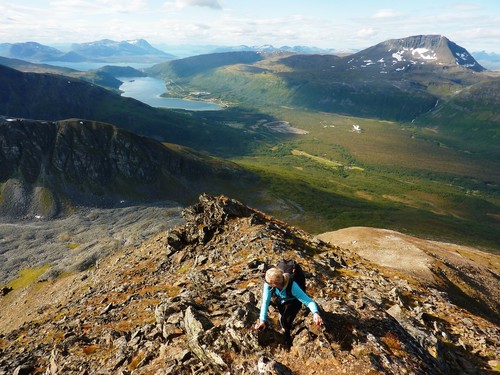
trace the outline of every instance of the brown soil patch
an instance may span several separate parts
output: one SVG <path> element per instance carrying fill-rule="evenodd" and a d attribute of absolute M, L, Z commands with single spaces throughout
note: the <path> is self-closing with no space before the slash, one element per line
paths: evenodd
<path fill-rule="evenodd" d="M 379 265 L 395 269 L 411 275 L 425 281 L 434 281 L 433 267 L 436 258 L 449 261 L 455 264 L 475 264 L 488 269 L 496 274 L 500 273 L 500 257 L 493 254 L 486 253 L 470 247 L 421 239 L 390 230 L 365 227 L 352 227 L 317 235 L 319 239 L 341 247 L 350 249 L 366 259 Z"/>

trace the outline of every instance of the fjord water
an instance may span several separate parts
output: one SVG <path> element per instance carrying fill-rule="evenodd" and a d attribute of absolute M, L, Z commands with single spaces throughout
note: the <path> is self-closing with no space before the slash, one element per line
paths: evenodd
<path fill-rule="evenodd" d="M 163 81 L 152 77 L 129 77 L 123 78 L 117 77 L 124 83 L 118 88 L 122 91 L 122 96 L 131 97 L 151 106 L 156 107 L 182 109 L 195 111 L 206 110 L 219 110 L 221 109 L 220 105 L 211 102 L 187 100 L 176 98 L 167 98 L 159 96 L 167 90 Z"/>

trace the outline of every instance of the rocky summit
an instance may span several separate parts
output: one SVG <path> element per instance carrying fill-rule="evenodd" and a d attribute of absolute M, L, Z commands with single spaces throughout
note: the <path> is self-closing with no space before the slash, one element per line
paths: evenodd
<path fill-rule="evenodd" d="M 478 316 L 452 303 L 444 291 L 423 285 L 405 273 L 371 263 L 348 249 L 330 245 L 297 228 L 290 226 L 227 197 L 202 195 L 198 203 L 183 210 L 183 225 L 159 233 L 141 244 L 123 248 L 101 260 L 94 267 L 79 273 L 62 275 L 54 280 L 35 283 L 23 289 L 5 290 L 0 298 L 0 374 L 343 374 L 486 374 L 498 370 L 500 354 L 500 329 L 493 319 Z M 292 347 L 287 351 L 277 320 L 277 311 L 269 311 L 270 327 L 264 331 L 255 331 L 251 328 L 258 318 L 264 270 L 283 258 L 293 258 L 301 264 L 306 273 L 308 294 L 320 305 L 325 323 L 323 329 L 313 325 L 311 316 L 304 307 L 295 321 Z"/>
<path fill-rule="evenodd" d="M 413 70 L 423 66 L 430 66 L 439 67 L 441 70 L 455 67 L 459 67 L 473 71 L 480 72 L 486 70 L 474 58 L 467 50 L 441 35 L 418 35 L 405 38 L 388 40 L 349 56 L 349 64 L 353 67 L 361 67 L 366 68 L 370 66 L 385 73 L 392 71 L 403 71 Z"/>

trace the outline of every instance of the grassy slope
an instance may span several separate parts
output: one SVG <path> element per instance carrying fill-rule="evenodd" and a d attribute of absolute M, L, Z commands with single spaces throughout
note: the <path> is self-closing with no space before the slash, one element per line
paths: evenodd
<path fill-rule="evenodd" d="M 500 202 L 497 185 L 500 180 L 498 163 L 477 161 L 475 156 L 446 147 L 422 134 L 419 128 L 392 122 L 281 108 L 268 110 L 266 115 L 248 115 L 240 119 L 233 110 L 232 124 L 239 124 L 241 129 L 250 129 L 260 136 L 260 141 L 238 155 L 231 153 L 231 159 L 260 176 L 261 184 L 254 189 L 269 189 L 270 194 L 246 196 L 246 201 L 294 224 L 316 233 L 357 225 L 388 228 L 435 239 L 497 248 L 500 240 L 498 219 Z M 269 133 L 262 125 L 268 119 L 289 121 L 292 126 L 309 131 L 306 135 L 281 135 Z M 360 125 L 363 131 L 358 133 L 352 131 L 352 124 Z M 217 112 L 219 122 L 226 112 Z M 494 185 L 485 181 L 496 181 Z"/>
<path fill-rule="evenodd" d="M 500 78 L 493 78 L 488 81 L 479 83 L 466 88 L 445 101 L 435 110 L 418 119 L 417 123 L 422 126 L 432 127 L 435 137 L 446 143 L 450 143 L 457 147 L 464 149 L 483 158 L 488 158 L 498 160 L 500 156 Z"/>

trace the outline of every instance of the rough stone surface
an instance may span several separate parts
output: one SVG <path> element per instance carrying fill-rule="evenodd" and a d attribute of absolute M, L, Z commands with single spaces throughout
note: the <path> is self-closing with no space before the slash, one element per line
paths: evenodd
<path fill-rule="evenodd" d="M 185 224 L 160 233 L 139 245 L 126 247 L 104 258 L 97 268 L 37 284 L 22 290 L 15 290 L 0 298 L 0 323 L 4 314 L 14 314 L 23 305 L 38 301 L 38 308 L 28 312 L 17 326 L 0 324 L 0 374 L 24 373 L 63 374 L 355 374 L 473 374 L 490 373 L 500 355 L 500 330 L 496 324 L 451 303 L 446 292 L 420 284 L 402 273 L 371 264 L 352 252 L 320 241 L 300 229 L 289 226 L 227 197 L 202 195 L 197 204 L 184 210 Z M 311 314 L 304 308 L 298 315 L 292 332 L 293 344 L 287 351 L 277 320 L 277 311 L 269 311 L 269 329 L 254 332 L 252 325 L 257 322 L 264 269 L 284 257 L 298 260 L 306 272 L 308 293 L 320 304 L 325 324 L 321 329 L 313 325 Z"/>

